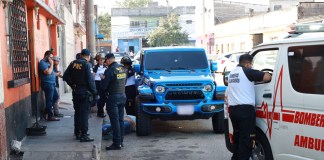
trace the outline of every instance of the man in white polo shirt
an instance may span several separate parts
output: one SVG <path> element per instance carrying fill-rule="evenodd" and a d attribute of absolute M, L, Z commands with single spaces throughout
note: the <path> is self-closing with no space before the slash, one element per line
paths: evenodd
<path fill-rule="evenodd" d="M 267 82 L 271 80 L 271 74 L 252 69 L 252 61 L 253 57 L 248 54 L 242 54 L 239 59 L 239 63 L 235 69 L 230 72 L 228 79 L 228 101 L 230 116 L 232 123 L 234 132 L 233 133 L 233 153 L 232 160 L 248 160 L 251 154 L 253 145 L 253 140 L 255 136 L 255 120 L 256 116 L 255 111 L 255 99 L 254 82 L 262 81 Z"/>

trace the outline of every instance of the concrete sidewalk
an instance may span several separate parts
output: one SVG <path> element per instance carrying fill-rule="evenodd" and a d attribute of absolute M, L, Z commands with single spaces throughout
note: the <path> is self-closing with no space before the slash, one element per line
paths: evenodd
<path fill-rule="evenodd" d="M 100 155 L 102 134 L 102 127 L 103 119 L 96 116 L 96 113 L 91 113 L 91 117 L 89 119 L 89 129 L 88 133 L 96 140 L 92 142 L 82 142 L 82 143 L 75 139 L 74 132 L 74 112 L 71 93 L 68 93 L 61 96 L 60 108 L 60 112 L 66 116 L 59 121 L 49 122 L 45 121 L 41 121 L 41 125 L 46 125 L 47 127 L 46 132 L 48 133 L 44 136 L 28 136 L 23 140 L 22 145 L 22 151 L 24 152 L 23 159 L 26 160 L 45 160 L 43 159 L 52 160 L 85 160 L 100 159 Z"/>

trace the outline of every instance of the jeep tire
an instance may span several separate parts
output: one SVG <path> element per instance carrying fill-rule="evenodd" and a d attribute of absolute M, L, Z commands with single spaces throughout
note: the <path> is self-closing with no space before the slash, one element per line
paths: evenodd
<path fill-rule="evenodd" d="M 136 132 L 137 136 L 146 136 L 150 134 L 151 132 L 151 120 L 150 116 L 144 113 L 144 111 L 142 111 L 140 106 L 141 102 L 141 101 L 139 97 L 140 96 L 136 96 L 135 105 L 137 113 L 136 118 Z"/>
<path fill-rule="evenodd" d="M 213 115 L 212 120 L 213 129 L 214 133 L 224 133 L 225 128 L 224 127 L 224 111 L 220 111 L 222 112 L 218 112 Z"/>

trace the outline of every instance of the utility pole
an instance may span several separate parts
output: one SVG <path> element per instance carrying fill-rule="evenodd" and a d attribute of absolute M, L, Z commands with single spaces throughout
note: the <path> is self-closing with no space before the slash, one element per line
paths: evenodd
<path fill-rule="evenodd" d="M 206 41 L 205 36 L 205 0 L 202 0 L 202 22 L 203 20 L 202 24 L 203 32 L 202 40 L 203 44 L 202 44 L 206 51 L 206 46 L 205 45 Z"/>
<path fill-rule="evenodd" d="M 91 56 L 94 57 L 95 57 L 96 53 L 95 40 L 94 19 L 94 4 L 93 0 L 86 0 L 86 29 L 87 43 L 87 47 L 91 53 Z M 92 64 L 94 64 L 93 59 L 91 61 Z"/>
<path fill-rule="evenodd" d="M 166 0 L 167 6 L 167 18 L 169 15 L 169 0 Z"/>

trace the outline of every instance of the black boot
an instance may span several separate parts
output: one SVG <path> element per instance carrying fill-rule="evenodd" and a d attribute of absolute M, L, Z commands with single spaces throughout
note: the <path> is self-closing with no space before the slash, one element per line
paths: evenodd
<path fill-rule="evenodd" d="M 75 134 L 76 140 L 80 140 L 81 136 L 81 133 L 77 134 Z M 90 134 L 86 134 L 86 136 L 90 136 Z"/>
<path fill-rule="evenodd" d="M 103 113 L 97 113 L 97 116 L 103 118 L 107 116 Z"/>
<path fill-rule="evenodd" d="M 120 150 L 122 146 L 121 145 L 117 145 L 113 143 L 112 145 L 106 147 L 106 150 Z"/>
<path fill-rule="evenodd" d="M 94 141 L 94 139 L 88 136 L 90 135 L 87 134 L 83 134 L 80 138 L 80 142 L 89 142 Z"/>

